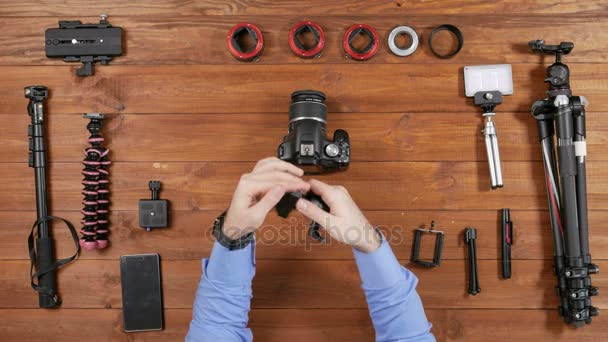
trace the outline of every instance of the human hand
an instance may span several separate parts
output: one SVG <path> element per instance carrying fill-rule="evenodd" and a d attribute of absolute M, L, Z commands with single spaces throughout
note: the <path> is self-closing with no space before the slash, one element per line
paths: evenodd
<path fill-rule="evenodd" d="M 331 237 L 341 242 L 352 246 L 360 251 L 368 253 L 375 251 L 381 245 L 381 239 L 379 235 L 369 223 L 347 191 L 343 186 L 333 186 L 314 179 L 309 181 L 312 192 L 320 196 L 330 209 L 329 213 L 321 209 L 309 201 L 303 198 L 299 199 L 296 205 L 296 209 L 305 216 L 316 222 L 328 232 Z"/>
<path fill-rule="evenodd" d="M 304 174 L 303 170 L 291 164 L 273 157 L 260 160 L 251 172 L 242 175 L 235 191 L 224 222 L 223 233 L 229 238 L 235 240 L 242 236 L 254 231 L 261 226 L 267 214 L 279 201 L 286 192 L 297 191 L 307 192 L 310 188 L 309 184 L 300 178 Z"/>

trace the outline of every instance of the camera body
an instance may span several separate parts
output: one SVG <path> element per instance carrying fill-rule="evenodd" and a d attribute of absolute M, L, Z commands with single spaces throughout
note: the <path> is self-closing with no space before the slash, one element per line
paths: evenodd
<path fill-rule="evenodd" d="M 278 148 L 277 155 L 280 159 L 302 167 L 307 174 L 327 173 L 346 170 L 350 162 L 350 145 L 348 133 L 340 129 L 335 131 L 332 140 L 328 140 L 326 131 L 327 109 L 325 102 L 326 97 L 323 92 L 312 90 L 301 90 L 292 93 L 289 115 L 289 131 Z"/>

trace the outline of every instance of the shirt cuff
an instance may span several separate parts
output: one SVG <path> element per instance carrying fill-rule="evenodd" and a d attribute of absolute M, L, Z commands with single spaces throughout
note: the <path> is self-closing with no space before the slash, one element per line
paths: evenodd
<path fill-rule="evenodd" d="M 403 280 L 402 267 L 398 262 L 389 245 L 383 236 L 381 246 L 377 249 L 370 253 L 361 252 L 353 248 L 355 258 L 364 289 L 378 289 L 387 288 L 392 286 L 399 281 Z"/>
<path fill-rule="evenodd" d="M 230 250 L 219 243 L 215 241 L 210 258 L 203 260 L 203 269 L 206 277 L 210 280 L 230 284 L 237 284 L 250 283 L 255 273 L 255 239 L 244 248 L 236 250 Z"/>

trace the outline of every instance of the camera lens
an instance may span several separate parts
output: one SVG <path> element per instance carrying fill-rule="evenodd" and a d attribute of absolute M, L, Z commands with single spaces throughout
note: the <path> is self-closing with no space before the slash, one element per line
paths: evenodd
<path fill-rule="evenodd" d="M 312 90 L 302 90 L 291 93 L 291 100 L 292 98 L 289 115 L 290 123 L 301 120 L 315 120 L 325 124 L 327 119 L 327 111 L 325 103 L 326 96 L 323 92 Z"/>

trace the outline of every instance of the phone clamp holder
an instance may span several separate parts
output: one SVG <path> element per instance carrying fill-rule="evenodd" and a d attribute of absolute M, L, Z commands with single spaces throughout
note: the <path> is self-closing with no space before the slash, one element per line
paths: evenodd
<path fill-rule="evenodd" d="M 168 226 L 168 208 L 169 204 L 167 200 L 159 199 L 159 193 L 161 186 L 161 181 L 149 181 L 149 188 L 152 194 L 151 199 L 141 199 L 139 202 L 139 226 L 149 231 L 153 228 L 164 228 Z"/>
<path fill-rule="evenodd" d="M 411 261 L 420 265 L 426 268 L 436 267 L 440 266 L 444 235 L 444 231 L 438 231 L 434 230 L 435 222 L 436 221 L 432 221 L 430 229 L 425 229 L 419 228 L 415 229 L 415 235 L 412 248 L 412 252 Z M 420 246 L 423 234 L 435 234 L 436 236 L 434 252 L 433 260 L 431 261 L 422 260 L 419 256 L 420 252 Z"/>

